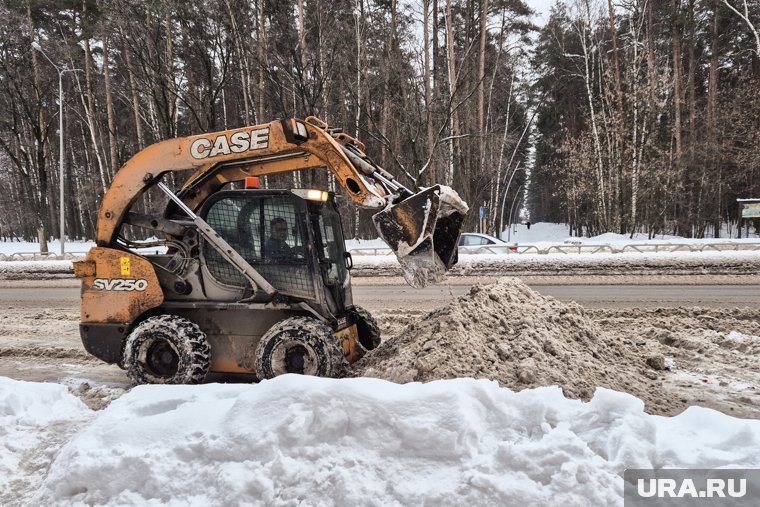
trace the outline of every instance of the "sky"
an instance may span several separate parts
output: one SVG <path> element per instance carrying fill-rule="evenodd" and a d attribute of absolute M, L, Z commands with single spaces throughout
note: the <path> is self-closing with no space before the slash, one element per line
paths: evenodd
<path fill-rule="evenodd" d="M 535 12 L 536 10 L 537 15 L 535 20 L 536 24 L 541 25 L 545 24 L 548 19 L 549 14 L 551 6 L 555 3 L 556 0 L 526 0 L 526 2 Z"/>

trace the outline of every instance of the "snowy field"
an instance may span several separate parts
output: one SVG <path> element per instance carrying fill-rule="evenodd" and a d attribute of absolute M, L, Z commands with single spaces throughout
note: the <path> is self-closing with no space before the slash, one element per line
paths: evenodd
<path fill-rule="evenodd" d="M 598 388 L 590 402 L 566 399 L 558 387 L 544 387 L 516 393 L 485 380 L 462 379 L 399 385 L 376 379 L 335 380 L 286 376 L 254 385 L 144 386 L 133 389 L 102 411 L 93 411 L 62 386 L 0 379 L 0 492 L 2 505 L 170 505 L 174 506 L 281 505 L 564 505 L 622 506 L 623 472 L 627 468 L 760 468 L 760 421 L 736 419 L 709 409 L 691 407 L 678 416 L 667 418 L 645 414 L 643 402 L 626 394 Z"/>

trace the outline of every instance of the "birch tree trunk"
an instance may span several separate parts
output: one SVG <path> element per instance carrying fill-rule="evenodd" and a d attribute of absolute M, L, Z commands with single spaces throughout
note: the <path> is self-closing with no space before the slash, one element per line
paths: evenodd
<path fill-rule="evenodd" d="M 760 58 L 760 34 L 756 26 L 749 18 L 749 6 L 747 0 L 742 0 L 742 13 L 730 3 L 729 0 L 723 0 L 723 3 L 743 20 L 753 34 L 755 41 L 755 51 L 758 58 Z"/>
<path fill-rule="evenodd" d="M 109 149 L 110 157 L 111 175 L 115 173 L 119 169 L 118 152 L 114 110 L 111 86 L 110 67 L 109 38 L 107 35 L 103 40 L 103 63 L 104 83 L 106 99 L 108 128 L 109 134 Z"/>
<path fill-rule="evenodd" d="M 680 166 L 682 155 L 682 120 L 681 116 L 682 102 L 681 52 L 680 34 L 674 20 L 672 27 L 671 34 L 672 44 L 673 82 L 674 104 L 674 124 L 673 133 L 675 141 L 675 160 L 676 166 L 680 171 Z M 680 9 L 680 0 L 673 0 L 673 5 L 674 13 Z"/>
<path fill-rule="evenodd" d="M 714 1 L 714 7 L 711 39 L 711 53 L 708 80 L 707 115 L 707 127 L 709 139 L 714 140 L 714 132 L 716 117 L 716 111 L 718 76 L 718 53 L 719 35 L 719 9 L 718 11 L 719 0 Z"/>
<path fill-rule="evenodd" d="M 497 168 L 496 185 L 494 203 L 492 207 L 491 229 L 497 231 L 499 238 L 503 227 L 499 218 L 497 220 L 496 206 L 500 200 L 501 194 L 502 167 L 504 152 L 507 142 L 509 126 L 511 102 L 514 85 L 515 76 L 514 72 L 510 81 L 510 85 L 503 132 L 499 153 L 498 163 L 496 164 Z"/>
<path fill-rule="evenodd" d="M 484 123 L 485 113 L 484 109 L 485 95 L 484 91 L 485 75 L 486 41 L 487 35 L 488 0 L 482 0 L 482 8 L 480 16 L 480 36 L 479 59 L 478 84 L 478 124 L 479 146 L 479 160 L 481 168 L 484 165 L 486 141 L 485 122 Z"/>
<path fill-rule="evenodd" d="M 639 13 L 637 5 L 631 13 L 630 30 L 630 35 L 633 57 L 631 68 L 631 97 L 629 101 L 631 105 L 633 118 L 631 129 L 631 145 L 632 149 L 631 172 L 630 232 L 631 238 L 636 233 L 639 219 L 638 212 L 639 182 L 642 158 L 648 122 L 646 116 L 641 114 L 641 107 L 639 77 L 642 59 L 639 55 L 641 34 L 646 17 L 644 13 Z M 641 21 L 636 20 L 636 14 L 640 14 Z M 639 117 L 643 117 L 641 123 Z"/>
<path fill-rule="evenodd" d="M 687 41 L 688 47 L 688 74 L 687 78 L 689 126 L 689 150 L 693 151 L 696 140 L 696 71 L 695 40 L 696 38 L 695 31 L 694 10 L 695 0 L 689 0 L 688 7 L 688 37 Z"/>
<path fill-rule="evenodd" d="M 592 24 L 591 14 L 589 1 L 585 0 L 584 4 L 586 19 L 579 21 L 576 25 L 583 53 L 584 69 L 583 77 L 587 95 L 594 148 L 596 159 L 596 164 L 595 168 L 597 189 L 596 196 L 596 204 L 598 211 L 599 226 L 606 231 L 607 223 L 607 208 L 605 194 L 604 170 L 603 166 L 600 136 L 597 124 L 592 85 L 593 76 L 591 67 L 593 55 L 592 50 L 589 46 L 589 28 Z"/>
<path fill-rule="evenodd" d="M 85 110 L 90 137 L 97 164 L 97 168 L 100 179 L 100 185 L 102 193 L 105 193 L 110 181 L 108 177 L 102 155 L 101 150 L 95 116 L 95 105 L 92 80 L 92 56 L 89 38 L 85 36 L 83 42 L 84 47 L 85 69 L 85 88 L 86 92 L 82 98 L 83 106 Z M 83 16 L 86 15 L 87 8 L 86 1 L 83 1 L 82 6 L 83 11 Z M 82 93 L 80 88 L 80 94 Z"/>
<path fill-rule="evenodd" d="M 140 105 L 138 93 L 137 82 L 135 77 L 132 59 L 132 52 L 127 44 L 126 39 L 122 32 L 122 38 L 124 42 L 123 51 L 125 59 L 129 82 L 130 96 L 137 140 L 137 152 L 145 146 L 145 142 L 142 125 L 142 116 L 140 112 Z"/>
<path fill-rule="evenodd" d="M 432 185 L 436 182 L 436 175 L 435 164 L 432 159 L 435 142 L 433 127 L 432 108 L 433 83 L 431 81 L 430 35 L 430 0 L 423 0 L 423 30 L 424 70 L 423 74 L 424 84 L 425 103 L 426 141 L 426 148 L 427 154 L 431 161 L 429 169 L 429 180 Z"/>
<path fill-rule="evenodd" d="M 722 172 L 718 166 L 716 154 L 719 144 L 716 131 L 716 111 L 718 80 L 718 58 L 719 38 L 720 34 L 719 27 L 719 7 L 720 0 L 715 0 L 714 7 L 712 29 L 711 53 L 708 82 L 707 113 L 707 135 L 711 145 L 709 151 L 709 159 L 711 168 L 717 175 L 718 182 L 717 186 L 718 188 L 715 208 L 711 214 L 715 224 L 715 229 L 714 236 L 718 238 L 720 233 L 721 213 L 721 193 Z"/>
<path fill-rule="evenodd" d="M 34 160 L 30 169 L 31 176 L 40 178 L 39 185 L 35 185 L 35 190 L 29 193 L 32 197 L 37 233 L 41 253 L 48 253 L 49 220 L 47 216 L 49 205 L 48 196 L 46 167 L 45 146 L 47 138 L 44 134 L 43 127 L 46 123 L 43 108 L 38 106 L 38 123 L 34 137 L 38 141 L 34 154 Z M 30 51 L 37 104 L 42 104 L 40 72 L 37 51 Z M 31 37 L 37 36 L 31 13 L 30 0 L 26 1 L 26 18 L 28 31 Z"/>
<path fill-rule="evenodd" d="M 299 36 L 299 43 L 300 61 L 304 74 L 306 71 L 306 67 L 307 63 L 306 56 L 306 34 L 304 16 L 304 5 L 303 0 L 298 0 L 297 3 L 298 20 Z"/>
<path fill-rule="evenodd" d="M 362 59 L 363 37 L 362 23 L 364 16 L 363 0 L 357 0 L 354 10 L 355 35 L 356 51 L 356 108 L 354 130 L 354 137 L 359 140 L 359 136 L 362 102 Z"/>
<path fill-rule="evenodd" d="M 265 0 L 257 0 L 258 8 L 258 20 L 257 47 L 259 68 L 258 81 L 258 103 L 256 124 L 264 121 L 264 92 L 265 88 L 264 75 L 265 49 L 266 44 L 265 25 L 265 16 L 264 14 Z"/>
<path fill-rule="evenodd" d="M 623 122 L 623 97 L 619 59 L 617 43 L 617 33 L 615 23 L 614 8 L 612 0 L 608 0 L 608 9 L 610 30 L 612 45 L 613 61 L 615 84 L 616 100 L 617 122 Z"/>
<path fill-rule="evenodd" d="M 446 39 L 449 85 L 449 110 L 450 132 L 448 169 L 446 175 L 445 184 L 450 186 L 453 182 L 454 174 L 454 169 L 458 132 L 458 126 L 459 122 L 457 109 L 455 104 L 457 91 L 456 54 L 454 49 L 453 18 L 451 8 L 451 0 L 447 0 L 445 21 L 446 25 Z"/>
<path fill-rule="evenodd" d="M 166 80 L 169 91 L 168 104 L 168 110 L 170 121 L 168 136 L 172 138 L 176 137 L 178 129 L 177 92 L 177 88 L 174 71 L 174 48 L 172 22 L 171 16 L 168 12 L 164 18 L 166 42 Z"/>
<path fill-rule="evenodd" d="M 499 37 L 499 46 L 493 67 L 486 106 L 485 127 L 486 137 L 490 139 L 492 128 L 491 114 L 493 101 L 493 95 L 494 87 L 503 50 L 504 34 L 506 16 L 506 12 L 503 12 Z M 488 166 L 496 167 L 496 178 L 491 182 L 491 188 L 495 179 L 497 189 L 492 194 L 489 206 L 492 211 L 489 229 L 496 232 L 495 217 L 495 210 L 498 205 L 499 197 L 499 193 L 498 189 L 502 173 L 501 162 L 502 151 L 500 149 L 498 164 L 494 160 L 495 156 L 494 149 L 489 149 L 488 142 L 486 148 L 489 154 Z M 507 100 L 507 107 L 505 124 L 508 124 L 512 99 L 512 94 L 515 76 L 514 70 L 511 75 L 510 84 Z M 481 165 L 485 167 L 486 162 L 485 158 L 481 161 Z"/>
<path fill-rule="evenodd" d="M 241 84 L 241 90 L 243 106 L 243 120 L 245 125 L 251 125 L 250 102 L 250 71 L 248 57 L 248 52 L 243 49 L 245 46 L 242 41 L 241 31 L 237 21 L 238 13 L 233 10 L 230 0 L 224 0 L 231 25 L 233 42 L 239 63 L 239 77 Z"/>

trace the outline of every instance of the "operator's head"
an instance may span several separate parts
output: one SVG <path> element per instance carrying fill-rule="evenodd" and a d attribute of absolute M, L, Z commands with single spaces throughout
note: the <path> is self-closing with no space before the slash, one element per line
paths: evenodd
<path fill-rule="evenodd" d="M 288 226 L 286 220 L 280 217 L 276 217 L 270 221 L 270 231 L 271 237 L 280 241 L 285 241 L 288 236 Z"/>

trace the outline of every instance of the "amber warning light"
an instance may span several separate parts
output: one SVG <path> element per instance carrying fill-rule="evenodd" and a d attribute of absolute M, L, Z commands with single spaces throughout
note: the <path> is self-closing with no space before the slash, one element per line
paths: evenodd
<path fill-rule="evenodd" d="M 258 189 L 260 188 L 260 184 L 259 177 L 252 176 L 254 177 L 246 177 L 245 180 L 245 189 Z"/>

